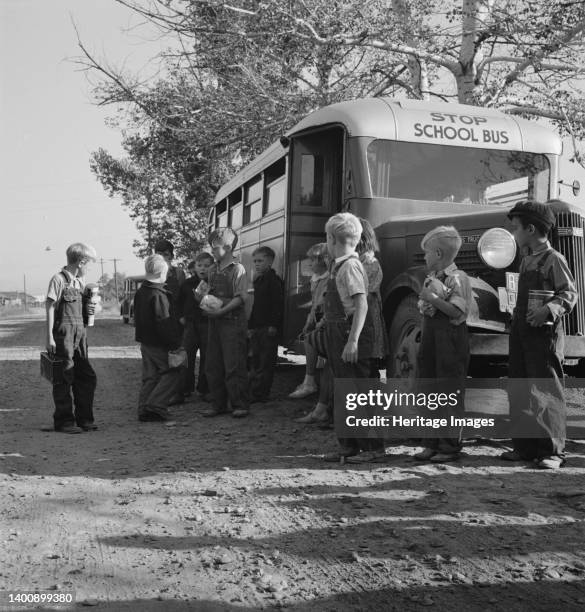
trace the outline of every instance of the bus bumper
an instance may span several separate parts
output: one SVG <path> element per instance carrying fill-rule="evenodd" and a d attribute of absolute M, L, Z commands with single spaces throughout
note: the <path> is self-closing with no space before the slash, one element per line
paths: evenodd
<path fill-rule="evenodd" d="M 508 342 L 509 338 L 508 334 L 500 334 L 470 333 L 470 353 L 473 355 L 496 356 L 507 357 L 508 353 Z M 566 336 L 564 354 L 567 359 L 585 357 L 585 336 Z"/>

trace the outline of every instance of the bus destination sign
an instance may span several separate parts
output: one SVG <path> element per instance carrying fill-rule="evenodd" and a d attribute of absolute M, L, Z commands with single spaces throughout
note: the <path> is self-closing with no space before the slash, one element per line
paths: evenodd
<path fill-rule="evenodd" d="M 516 124 L 509 118 L 485 115 L 460 114 L 452 112 L 425 112 L 422 121 L 420 112 L 406 112 L 398 124 L 399 139 L 432 144 L 445 144 L 486 148 L 515 149 L 521 149 L 521 139 Z"/>

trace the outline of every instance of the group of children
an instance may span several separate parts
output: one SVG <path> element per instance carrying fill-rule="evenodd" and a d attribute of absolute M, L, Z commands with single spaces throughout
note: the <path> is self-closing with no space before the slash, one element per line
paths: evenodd
<path fill-rule="evenodd" d="M 267 401 L 273 379 L 283 315 L 283 282 L 272 268 L 275 254 L 268 246 L 254 250 L 254 301 L 249 319 L 245 313 L 248 285 L 246 270 L 233 255 L 238 235 L 230 228 L 218 228 L 208 236 L 212 253 L 200 252 L 189 266 L 192 277 L 181 280 L 178 268 L 172 273 L 172 245 L 163 240 L 145 262 L 146 279 L 134 297 L 136 340 L 141 343 L 142 377 L 138 414 L 140 421 L 168 421 L 170 405 L 195 391 L 195 356 L 201 353 L 197 392 L 212 404 L 203 416 L 214 417 L 230 412 L 234 418 L 248 416 L 250 403 Z M 514 237 L 524 253 L 519 276 L 519 291 L 510 334 L 510 407 L 514 448 L 501 456 L 510 461 L 535 460 L 540 468 L 558 468 L 564 463 L 565 407 L 562 383 L 562 316 L 570 311 L 578 300 L 575 284 L 564 257 L 552 248 L 546 237 L 555 220 L 549 205 L 527 201 L 518 203 L 509 213 Z M 307 357 L 305 378 L 289 397 L 305 397 L 319 390 L 319 399 L 313 411 L 297 421 L 305 423 L 326 422 L 333 418 L 333 379 L 378 378 L 380 365 L 389 354 L 380 293 L 382 270 L 376 256 L 378 246 L 372 225 L 348 213 L 337 213 L 325 224 L 326 240 L 308 250 L 311 272 L 312 305 L 302 333 Z M 453 226 L 440 226 L 427 233 L 421 243 L 428 273 L 418 297 L 423 323 L 418 365 L 419 378 L 445 381 L 449 387 L 464 390 L 470 353 L 466 320 L 473 300 L 470 278 L 453 263 L 463 241 Z M 64 381 L 54 385 L 55 430 L 70 433 L 95 429 L 92 411 L 96 377 L 88 361 L 82 310 L 83 275 L 87 262 L 96 258 L 92 248 L 77 244 L 67 249 L 67 266 L 51 280 L 47 300 L 47 348 L 66 360 Z M 339 451 L 324 456 L 325 461 L 378 461 L 386 455 L 383 438 L 339 438 Z M 461 449 L 461 432 L 450 430 L 447 436 L 427 439 L 425 448 L 414 456 L 421 461 L 444 462 L 457 460 Z M 534 311 L 527 308 L 530 290 L 551 290 L 553 298 Z M 322 370 L 318 388 L 315 375 L 320 364 Z M 188 367 L 180 365 L 184 353 Z M 453 414 L 461 414 L 461 401 Z"/>

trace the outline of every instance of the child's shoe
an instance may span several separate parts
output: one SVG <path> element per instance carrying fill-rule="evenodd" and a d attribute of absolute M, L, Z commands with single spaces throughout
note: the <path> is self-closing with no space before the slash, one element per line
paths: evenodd
<path fill-rule="evenodd" d="M 421 451 L 415 454 L 414 458 L 419 461 L 427 461 L 429 460 L 437 454 L 437 450 L 430 448 L 426 448 Z"/>
<path fill-rule="evenodd" d="M 436 453 L 429 459 L 433 463 L 443 463 L 452 462 L 456 461 L 460 459 L 460 453 Z"/>
<path fill-rule="evenodd" d="M 299 399 L 307 397 L 317 392 L 319 388 L 314 384 L 312 385 L 302 382 L 288 397 L 292 399 Z"/>
<path fill-rule="evenodd" d="M 83 433 L 83 429 L 74 425 L 66 425 L 59 428 L 60 429 L 55 429 L 56 432 L 68 434 L 76 434 Z"/>
<path fill-rule="evenodd" d="M 558 469 L 565 463 L 564 459 L 558 456 L 552 456 L 548 457 L 541 458 L 537 463 L 537 467 L 541 469 Z"/>
<path fill-rule="evenodd" d="M 514 450 L 509 450 L 511 451 L 506 451 L 499 455 L 499 458 L 506 461 L 515 462 L 527 461 L 519 452 Z"/>

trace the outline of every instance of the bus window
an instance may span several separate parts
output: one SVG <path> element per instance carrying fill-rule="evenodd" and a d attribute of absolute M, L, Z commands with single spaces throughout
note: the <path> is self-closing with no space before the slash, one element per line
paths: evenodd
<path fill-rule="evenodd" d="M 215 227 L 226 227 L 228 223 L 227 201 L 224 200 L 217 204 L 216 208 L 215 221 Z"/>
<path fill-rule="evenodd" d="M 368 145 L 367 158 L 372 196 L 416 200 L 473 204 L 490 204 L 503 205 L 517 199 L 530 198 L 545 201 L 548 197 L 550 174 L 549 163 L 544 155 L 526 152 L 493 150 L 376 140 Z"/>
<path fill-rule="evenodd" d="M 344 133 L 342 129 L 335 127 L 305 136 L 296 138 L 293 145 L 292 178 L 292 203 L 294 208 L 320 208 L 328 212 L 337 210 L 340 204 L 342 176 L 342 168 Z"/>
<path fill-rule="evenodd" d="M 323 205 L 324 199 L 323 189 L 324 179 L 324 161 L 322 156 L 309 154 L 303 154 L 301 160 L 300 206 L 306 206 L 319 207 Z"/>
<path fill-rule="evenodd" d="M 240 228 L 242 225 L 243 216 L 242 191 L 240 187 L 228 196 L 229 212 L 228 223 L 230 228 L 236 229 Z"/>
<path fill-rule="evenodd" d="M 286 197 L 286 181 L 284 177 L 267 186 L 266 191 L 266 209 L 265 214 L 267 214 L 284 208 Z"/>
<path fill-rule="evenodd" d="M 236 206 L 230 207 L 229 214 L 229 226 L 233 229 L 237 229 L 242 226 L 243 212 L 242 202 L 239 202 Z"/>
<path fill-rule="evenodd" d="M 261 218 L 262 214 L 262 179 L 258 178 L 250 182 L 244 188 L 245 196 L 244 216 L 243 221 L 245 225 Z"/>
<path fill-rule="evenodd" d="M 286 165 L 284 157 L 265 171 L 265 192 L 264 215 L 284 208 L 286 199 Z"/>

